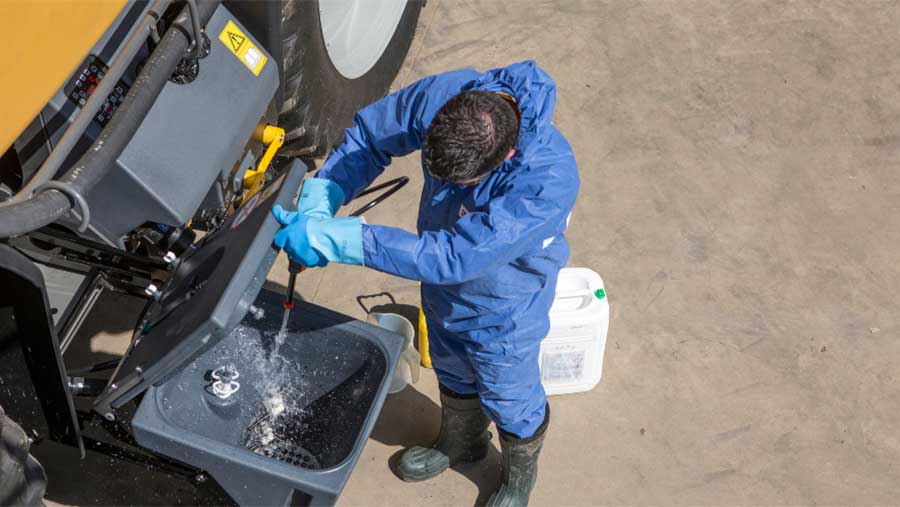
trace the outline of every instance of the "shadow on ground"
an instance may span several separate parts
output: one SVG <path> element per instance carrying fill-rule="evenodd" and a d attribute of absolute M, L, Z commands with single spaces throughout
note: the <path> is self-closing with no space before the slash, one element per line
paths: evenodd
<path fill-rule="evenodd" d="M 376 425 L 371 434 L 371 438 L 386 445 L 402 447 L 387 460 L 390 470 L 399 477 L 397 469 L 400 458 L 405 449 L 414 446 L 428 446 L 436 439 L 440 427 L 441 407 L 412 386 L 408 386 L 400 392 L 387 397 Z M 488 455 L 484 460 L 474 463 L 455 465 L 451 470 L 464 476 L 478 488 L 478 496 L 474 505 L 479 506 L 485 504 L 499 481 L 501 467 L 500 452 L 492 445 Z M 379 311 L 374 306 L 372 311 Z M 436 477 L 433 481 L 440 481 Z"/>

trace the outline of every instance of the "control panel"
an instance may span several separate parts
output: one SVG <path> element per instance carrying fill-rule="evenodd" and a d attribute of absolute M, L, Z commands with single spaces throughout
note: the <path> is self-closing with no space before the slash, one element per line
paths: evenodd
<path fill-rule="evenodd" d="M 67 98 L 80 107 L 84 105 L 99 83 L 105 76 L 108 67 L 104 62 L 94 55 L 89 55 L 82 66 L 80 73 L 76 74 L 74 79 L 66 86 L 65 90 Z M 129 87 L 124 81 L 120 80 L 113 89 L 96 114 L 95 121 L 104 128 L 127 94 Z"/>

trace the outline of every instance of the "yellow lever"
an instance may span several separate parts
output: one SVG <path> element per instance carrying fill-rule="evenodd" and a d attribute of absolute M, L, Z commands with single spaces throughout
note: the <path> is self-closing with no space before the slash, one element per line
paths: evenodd
<path fill-rule="evenodd" d="M 242 180 L 242 185 L 245 191 L 242 201 L 242 204 L 248 200 L 263 187 L 266 181 L 265 177 L 265 173 L 278 149 L 284 144 L 285 132 L 282 128 L 270 125 L 268 125 L 262 130 L 262 135 L 260 140 L 267 148 L 256 169 L 248 169 L 245 173 Z"/>

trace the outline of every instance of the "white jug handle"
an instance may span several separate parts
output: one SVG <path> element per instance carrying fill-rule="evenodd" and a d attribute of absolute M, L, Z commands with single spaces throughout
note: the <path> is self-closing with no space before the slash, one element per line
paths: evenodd
<path fill-rule="evenodd" d="M 580 308 L 590 301 L 590 300 L 595 298 L 595 291 L 588 289 L 580 289 L 558 293 L 556 295 L 556 300 L 573 299 L 578 298 L 584 301 L 577 307 Z M 557 310 L 561 313 L 573 312 L 578 310 Z"/>

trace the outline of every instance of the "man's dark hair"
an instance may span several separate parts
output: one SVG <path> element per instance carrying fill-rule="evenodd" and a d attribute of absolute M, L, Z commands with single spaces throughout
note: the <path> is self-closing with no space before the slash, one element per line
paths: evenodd
<path fill-rule="evenodd" d="M 465 91 L 450 99 L 438 112 L 432 121 L 426 134 L 423 151 L 425 167 L 434 178 L 455 182 L 463 182 L 478 178 L 497 167 L 503 162 L 510 150 L 516 146 L 519 126 L 518 114 L 513 103 L 496 93 L 483 91 Z"/>

